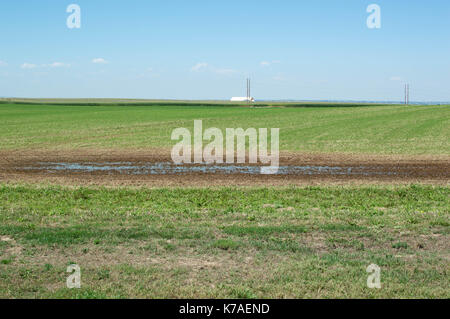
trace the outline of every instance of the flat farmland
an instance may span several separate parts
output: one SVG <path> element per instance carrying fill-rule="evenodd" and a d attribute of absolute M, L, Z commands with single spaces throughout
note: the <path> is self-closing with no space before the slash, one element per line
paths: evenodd
<path fill-rule="evenodd" d="M 55 101 L 0 103 L 0 298 L 449 298 L 450 231 L 450 106 L 428 106 L 282 103 L 259 105 L 252 108 L 226 103 L 111 101 Z M 193 130 L 194 120 L 203 120 L 203 128 L 280 128 L 280 172 L 275 175 L 256 174 L 253 166 L 233 167 L 231 173 L 222 167 L 171 167 L 172 130 L 181 126 Z M 72 263 L 81 267 L 81 289 L 66 288 L 67 268 Z M 381 289 L 368 289 L 366 267 L 374 263 L 381 268 Z"/>
<path fill-rule="evenodd" d="M 449 298 L 449 188 L 432 186 L 334 187 L 241 188 L 228 187 L 214 188 L 98 188 L 46 186 L 4 186 L 0 187 L 0 298 L 420 298 Z M 66 289 L 66 266 L 75 263 L 81 267 L 81 289 Z M 371 263 L 381 267 L 381 289 L 368 289 L 366 283 L 368 275 L 366 269 Z"/>
<path fill-rule="evenodd" d="M 170 149 L 174 143 L 170 138 L 172 130 L 178 127 L 193 128 L 194 120 L 203 120 L 203 127 L 234 128 L 280 128 L 280 151 L 302 152 L 413 155 L 450 155 L 450 106 L 414 106 L 392 105 L 369 106 L 320 104 L 307 107 L 294 107 L 289 104 L 270 107 L 250 108 L 228 105 L 207 106 L 197 105 L 131 105 L 125 106 L 103 105 L 42 105 L 0 104 L 0 150 L 23 149 L 60 150 L 83 149 Z"/>

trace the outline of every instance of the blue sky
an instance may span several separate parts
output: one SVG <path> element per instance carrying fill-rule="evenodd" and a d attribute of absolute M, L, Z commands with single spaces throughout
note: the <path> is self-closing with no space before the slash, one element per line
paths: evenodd
<path fill-rule="evenodd" d="M 227 99 L 233 96 L 245 95 L 245 80 L 248 75 L 252 78 L 253 96 L 258 99 L 402 100 L 404 82 L 410 82 L 412 101 L 450 101 L 450 2 L 446 0 L 369 0 L 316 0 L 312 1 L 216 0 L 132 0 L 124 1 L 108 0 L 43 0 L 37 1 L 5 0 L 0 2 L 0 96 L 29 97 L 90 97 L 176 99 Z M 66 7 L 73 3 L 81 6 L 81 29 L 68 29 Z M 366 24 L 368 4 L 379 4 L 381 11 L 381 29 L 369 29 Z"/>

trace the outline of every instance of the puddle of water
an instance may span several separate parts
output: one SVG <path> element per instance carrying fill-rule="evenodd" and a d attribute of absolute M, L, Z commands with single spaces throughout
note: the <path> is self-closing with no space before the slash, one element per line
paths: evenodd
<path fill-rule="evenodd" d="M 248 174 L 253 175 L 260 174 L 266 170 L 270 171 L 270 167 L 266 166 L 248 165 L 234 165 L 230 164 L 214 165 L 176 165 L 170 162 L 158 163 L 140 164 L 129 162 L 88 163 L 40 163 L 35 167 L 27 167 L 28 170 L 45 170 L 49 172 L 59 172 L 63 171 L 72 172 L 116 172 L 124 174 L 149 175 L 179 174 L 188 173 L 196 173 L 213 174 L 217 173 L 226 174 Z M 320 166 L 309 165 L 305 166 L 280 166 L 275 175 L 379 175 L 396 175 L 396 172 L 387 172 L 378 167 L 368 167 L 362 166 L 354 167 Z"/>

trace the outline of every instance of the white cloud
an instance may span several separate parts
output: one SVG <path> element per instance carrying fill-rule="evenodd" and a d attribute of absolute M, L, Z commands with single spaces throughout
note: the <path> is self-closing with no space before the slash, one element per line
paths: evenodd
<path fill-rule="evenodd" d="M 3 67 L 9 65 L 7 63 L 1 60 L 0 61 L 0 67 Z"/>
<path fill-rule="evenodd" d="M 102 58 L 94 58 L 92 61 L 92 63 L 97 64 L 108 64 L 109 62 Z"/>
<path fill-rule="evenodd" d="M 70 64 L 68 64 L 60 62 L 55 62 L 49 65 L 48 66 L 53 68 L 66 67 L 70 67 Z"/>
<path fill-rule="evenodd" d="M 273 60 L 271 61 L 263 61 L 259 64 L 261 64 L 261 66 L 265 67 L 269 66 L 273 64 L 278 64 L 282 62 L 278 60 Z"/>
<path fill-rule="evenodd" d="M 39 65 L 30 63 L 24 63 L 20 66 L 22 69 L 26 69 L 45 68 L 57 68 L 66 67 L 70 67 L 70 64 L 68 64 L 60 62 L 54 62 L 50 64 L 43 64 Z"/>
<path fill-rule="evenodd" d="M 200 72 L 200 71 L 208 68 L 208 63 L 202 62 L 197 63 L 195 66 L 194 65 L 191 69 L 192 72 Z"/>
<path fill-rule="evenodd" d="M 21 66 L 22 69 L 33 69 L 39 67 L 35 64 L 27 63 L 23 63 Z"/>
<path fill-rule="evenodd" d="M 402 77 L 398 76 L 392 76 L 390 79 L 390 81 L 402 81 Z"/>

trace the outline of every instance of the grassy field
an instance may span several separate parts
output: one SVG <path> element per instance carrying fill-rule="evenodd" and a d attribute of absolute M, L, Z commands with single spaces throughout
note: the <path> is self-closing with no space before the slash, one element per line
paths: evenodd
<path fill-rule="evenodd" d="M 450 190 L 445 187 L 419 186 L 391 187 L 330 187 L 237 189 L 233 188 L 203 189 L 115 189 L 12 186 L 2 185 L 0 191 L 0 298 L 37 297 L 66 298 L 197 297 L 253 298 L 257 297 L 296 298 L 392 297 L 397 298 L 423 297 L 428 298 L 450 298 L 449 255 L 448 247 Z M 67 264 L 77 263 L 81 268 L 82 289 L 65 289 Z M 381 267 L 381 289 L 368 289 L 366 267 L 372 262 Z"/>
<path fill-rule="evenodd" d="M 450 298 L 450 244 L 450 187 L 443 185 L 368 186 L 361 183 L 351 186 L 289 187 L 146 188 L 124 187 L 68 187 L 40 184 L 6 183 L 0 179 L 0 298 L 353 298 Z M 137 150 L 168 149 L 175 143 L 169 139 L 173 129 L 179 127 L 193 128 L 193 120 L 202 119 L 205 127 L 280 128 L 280 150 L 296 152 L 347 153 L 370 156 L 376 154 L 450 156 L 450 106 L 351 105 L 311 104 L 247 108 L 212 101 L 204 105 L 180 102 L 162 105 L 158 102 L 116 101 L 116 105 L 102 105 L 113 101 L 82 101 L 77 105 L 59 105 L 65 101 L 44 101 L 40 104 L 0 103 L 0 151 L 5 152 L 16 150 L 38 151 L 55 150 Z M 66 289 L 66 267 L 74 262 L 81 267 L 82 289 Z M 366 267 L 373 263 L 381 267 L 381 289 L 368 289 Z"/>
<path fill-rule="evenodd" d="M 287 151 L 338 153 L 432 155 L 450 155 L 450 106 L 403 106 L 387 105 L 373 106 L 341 105 L 333 107 L 327 104 L 313 104 L 308 107 L 288 107 L 245 108 L 227 105 L 208 106 L 188 105 L 113 106 L 85 105 L 40 105 L 0 104 L 0 150 L 15 149 L 136 149 L 169 148 L 175 143 L 169 139 L 173 129 L 179 127 L 192 128 L 194 119 L 202 119 L 205 127 L 231 128 L 240 127 L 246 128 L 253 127 L 280 128 L 280 149 Z"/>

